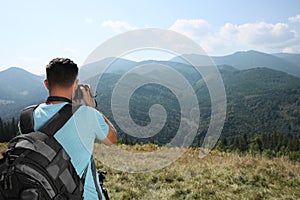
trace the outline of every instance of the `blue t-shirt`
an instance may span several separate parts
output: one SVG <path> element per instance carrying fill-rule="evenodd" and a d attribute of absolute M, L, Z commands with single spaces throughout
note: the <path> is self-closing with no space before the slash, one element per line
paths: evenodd
<path fill-rule="evenodd" d="M 107 136 L 109 127 L 105 122 L 101 114 L 96 110 L 88 106 L 82 105 L 73 115 L 66 123 L 55 135 L 56 140 L 61 144 L 70 157 L 73 165 L 77 173 L 81 178 L 87 165 L 89 165 L 86 177 L 84 188 L 84 200 L 93 200 L 98 199 L 97 191 L 94 184 L 94 180 L 92 175 L 91 164 L 90 159 L 93 151 L 94 143 L 95 139 L 103 140 Z M 34 111 L 34 129 L 37 130 L 41 128 L 45 123 L 67 103 L 53 104 L 46 105 L 45 103 L 38 106 Z"/>

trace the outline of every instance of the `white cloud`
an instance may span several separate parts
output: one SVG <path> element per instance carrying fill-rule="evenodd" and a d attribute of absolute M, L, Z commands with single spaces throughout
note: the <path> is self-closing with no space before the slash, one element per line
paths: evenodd
<path fill-rule="evenodd" d="M 131 30 L 137 29 L 137 27 L 131 25 L 125 21 L 115 21 L 107 20 L 109 21 L 105 21 L 101 24 L 103 27 L 107 27 L 111 28 L 114 32 L 119 33 Z"/>
<path fill-rule="evenodd" d="M 293 17 L 289 17 L 288 20 L 291 22 L 300 22 L 300 14 L 297 15 Z"/>
<path fill-rule="evenodd" d="M 283 53 L 289 53 L 296 54 L 300 54 L 300 45 L 292 47 L 287 47 L 282 50 Z"/>
<path fill-rule="evenodd" d="M 200 19 L 196 20 L 178 20 L 169 28 L 186 35 L 201 45 L 208 54 L 216 55 L 225 54 L 240 50 L 247 50 L 251 49 L 269 52 L 280 52 L 285 50 L 294 51 L 299 47 L 300 41 L 299 33 L 293 30 L 286 23 L 275 23 L 275 24 L 263 22 L 253 23 L 247 23 L 239 25 L 228 23 L 222 26 L 218 31 L 212 31 L 212 26 L 207 21 Z"/>
<path fill-rule="evenodd" d="M 293 53 L 294 51 L 295 50 L 289 47 L 287 47 L 283 49 L 282 52 L 285 53 Z"/>
<path fill-rule="evenodd" d="M 202 19 L 194 19 L 192 20 L 180 19 L 176 21 L 175 22 L 169 29 L 172 30 L 179 32 L 191 38 L 196 39 L 205 36 L 209 35 L 211 32 L 211 28 L 210 24 L 206 21 Z"/>
<path fill-rule="evenodd" d="M 257 46 L 272 47 L 281 46 L 288 41 L 295 38 L 295 32 L 290 29 L 287 24 L 280 23 L 274 24 L 270 24 L 263 22 L 259 22 L 261 23 L 249 24 L 250 23 L 239 25 L 227 24 L 221 28 L 218 35 L 222 38 L 230 39 L 229 37 L 233 38 L 239 45 Z"/>

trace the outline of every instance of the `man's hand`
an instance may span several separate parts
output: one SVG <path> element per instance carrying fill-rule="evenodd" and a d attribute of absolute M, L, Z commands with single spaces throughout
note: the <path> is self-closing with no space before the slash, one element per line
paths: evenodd
<path fill-rule="evenodd" d="M 85 87 L 81 86 L 80 89 L 82 92 L 83 96 L 83 100 L 87 106 L 89 106 L 95 108 L 96 104 L 95 106 L 95 102 L 93 97 L 93 93 L 92 89 L 90 85 L 88 85 L 88 91 Z"/>

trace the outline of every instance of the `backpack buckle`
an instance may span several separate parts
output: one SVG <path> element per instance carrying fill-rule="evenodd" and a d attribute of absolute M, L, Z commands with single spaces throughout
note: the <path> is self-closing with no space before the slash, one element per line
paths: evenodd
<path fill-rule="evenodd" d="M 60 192 L 57 196 L 55 196 L 53 200 L 64 200 L 67 199 L 63 196 L 65 195 L 62 195 Z"/>

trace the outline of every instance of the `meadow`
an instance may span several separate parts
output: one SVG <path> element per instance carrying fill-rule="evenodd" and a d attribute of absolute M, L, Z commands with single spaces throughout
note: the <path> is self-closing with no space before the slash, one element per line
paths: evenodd
<path fill-rule="evenodd" d="M 97 160 L 97 165 L 99 169 L 108 171 L 104 184 L 109 191 L 111 199 L 180 199 L 215 199 L 222 200 L 228 199 L 232 200 L 251 199 L 286 199 L 300 199 L 300 163 L 292 161 L 285 157 L 271 159 L 261 156 L 254 156 L 247 154 L 243 155 L 213 151 L 204 158 L 199 158 L 199 149 L 187 149 L 184 155 L 170 165 L 162 169 L 151 172 L 143 173 L 132 173 L 124 172 L 107 167 Z M 150 146 L 136 146 L 123 146 L 130 151 L 147 151 Z M 153 150 L 153 146 L 149 149 Z"/>
<path fill-rule="evenodd" d="M 194 148 L 187 149 L 180 158 L 164 168 L 150 172 L 140 173 L 131 173 L 117 170 L 105 165 L 96 159 L 96 164 L 97 168 L 108 172 L 104 181 L 104 186 L 108 189 L 110 198 L 115 199 L 129 200 L 134 199 L 155 199 L 170 200 L 179 199 L 238 200 L 252 200 L 268 199 L 277 200 L 281 199 L 290 200 L 296 200 L 300 199 L 300 162 L 290 160 L 286 157 L 273 158 L 269 158 L 262 156 L 255 156 L 248 154 L 226 153 L 215 150 L 211 152 L 203 158 L 199 158 L 200 149 Z M 133 153 L 140 152 L 148 152 L 157 150 L 162 148 L 152 144 L 144 145 L 121 145 L 120 147 L 125 150 Z M 0 144 L 0 151 L 6 150 L 6 144 Z"/>

